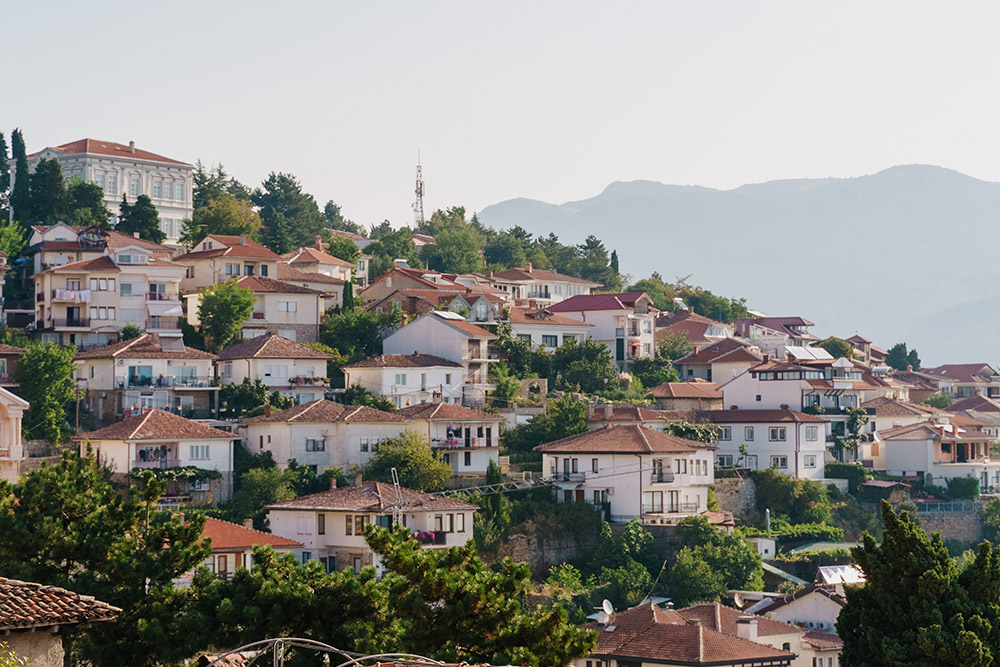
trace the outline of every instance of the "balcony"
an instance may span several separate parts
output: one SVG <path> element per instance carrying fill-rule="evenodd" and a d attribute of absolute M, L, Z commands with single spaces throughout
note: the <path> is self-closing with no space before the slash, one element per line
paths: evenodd
<path fill-rule="evenodd" d="M 146 292 L 146 299 L 149 301 L 179 301 L 179 296 L 178 292 Z"/>
<path fill-rule="evenodd" d="M 329 387 L 329 378 L 320 376 L 296 376 L 288 379 L 289 385 L 294 386 L 306 386 Z"/>
<path fill-rule="evenodd" d="M 651 474 L 650 483 L 672 483 L 676 480 L 673 471 L 664 471 L 659 473 L 655 472 Z"/>
<path fill-rule="evenodd" d="M 263 312 L 253 312 L 252 315 L 252 319 L 255 320 L 264 320 L 265 318 L 265 313 Z"/>
<path fill-rule="evenodd" d="M 14 377 L 12 373 L 0 373 L 0 385 L 16 384 L 17 382 Z"/>
<path fill-rule="evenodd" d="M 437 439 L 432 439 L 431 444 L 432 448 L 445 449 L 485 448 L 498 447 L 500 443 L 492 438 L 478 437 L 472 437 L 467 439 L 463 438 Z"/>
<path fill-rule="evenodd" d="M 166 457 L 153 460 L 143 460 L 139 458 L 133 461 L 133 468 L 148 469 L 163 469 L 179 467 L 180 463 L 179 459 Z"/>
<path fill-rule="evenodd" d="M 180 328 L 180 317 L 155 317 L 145 321 L 145 330 L 155 330 L 168 329 L 172 330 Z"/>
<path fill-rule="evenodd" d="M 165 376 L 153 377 L 133 376 L 128 378 L 119 376 L 116 380 L 118 388 L 150 388 L 155 387 L 178 388 L 207 388 L 212 387 L 214 378 L 210 376 Z"/>
<path fill-rule="evenodd" d="M 47 328 L 59 328 L 63 327 L 68 328 L 76 327 L 81 328 L 90 328 L 90 318 L 54 318 L 48 321 L 50 322 Z M 113 322 L 112 320 L 108 320 L 109 324 Z"/>
<path fill-rule="evenodd" d="M 584 482 L 587 474 L 583 472 L 555 472 L 553 478 L 558 482 L 562 482 L 577 483 Z"/>
<path fill-rule="evenodd" d="M 692 514 L 699 511 L 699 507 L 698 503 L 679 503 L 665 507 L 646 504 L 643 505 L 643 514 Z"/>
<path fill-rule="evenodd" d="M 79 303 L 90 303 L 91 290 L 52 289 L 50 293 L 51 300 L 55 301 Z M 42 294 L 38 294 L 40 302 L 42 299 Z"/>
<path fill-rule="evenodd" d="M 446 545 L 447 533 L 442 531 L 414 531 L 410 535 L 422 544 L 429 545 Z"/>

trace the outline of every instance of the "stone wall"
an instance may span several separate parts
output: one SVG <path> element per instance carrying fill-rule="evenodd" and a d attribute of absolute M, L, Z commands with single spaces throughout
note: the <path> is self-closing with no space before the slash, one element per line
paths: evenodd
<path fill-rule="evenodd" d="M 943 540 L 954 539 L 969 544 L 979 543 L 985 536 L 983 523 L 980 514 L 976 512 L 949 512 L 933 513 L 921 512 L 917 514 L 922 526 L 928 534 L 940 532 Z"/>
<path fill-rule="evenodd" d="M 496 555 L 497 559 L 509 557 L 515 561 L 527 563 L 536 579 L 547 579 L 550 567 L 569 561 L 577 560 L 583 556 L 592 555 L 599 543 L 599 534 L 595 531 L 591 534 L 580 534 L 571 530 L 565 530 L 559 533 L 544 529 L 530 520 L 516 528 L 516 532 L 509 537 L 507 541 L 500 545 Z"/>
<path fill-rule="evenodd" d="M 719 503 L 721 510 L 731 512 L 737 518 L 745 518 L 749 515 L 756 512 L 756 487 L 752 478 L 727 477 L 723 478 L 715 478 L 714 489 L 715 496 Z"/>
<path fill-rule="evenodd" d="M 63 667 L 64 659 L 64 651 L 60 634 L 51 632 L 49 627 L 35 632 L 13 632 L 3 637 L 3 641 L 7 643 L 10 649 L 19 657 L 28 659 L 31 667 Z"/>

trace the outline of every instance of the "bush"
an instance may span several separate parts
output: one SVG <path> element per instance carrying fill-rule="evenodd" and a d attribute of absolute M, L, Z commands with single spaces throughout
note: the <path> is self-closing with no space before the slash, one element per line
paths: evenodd
<path fill-rule="evenodd" d="M 980 493 L 979 479 L 974 477 L 967 477 L 965 478 L 952 478 L 947 481 L 948 494 L 949 500 L 977 499 Z"/>
<path fill-rule="evenodd" d="M 825 464 L 825 477 L 833 479 L 846 479 L 849 483 L 849 492 L 853 495 L 857 494 L 861 485 L 869 478 L 869 473 L 861 464 L 855 463 L 845 463 L 835 462 Z"/>
<path fill-rule="evenodd" d="M 786 515 L 790 523 L 832 523 L 832 509 L 827 490 L 819 483 L 807 480 L 797 480 L 776 471 L 769 469 L 751 472 L 757 487 L 757 508 L 762 514 L 765 509 L 770 509 L 773 515 Z"/>

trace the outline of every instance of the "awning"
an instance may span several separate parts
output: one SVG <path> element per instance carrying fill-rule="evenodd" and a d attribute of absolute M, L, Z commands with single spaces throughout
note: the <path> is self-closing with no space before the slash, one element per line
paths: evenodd
<path fill-rule="evenodd" d="M 146 305 L 150 316 L 166 316 L 179 317 L 183 316 L 183 307 L 179 304 L 166 304 L 150 303 Z"/>

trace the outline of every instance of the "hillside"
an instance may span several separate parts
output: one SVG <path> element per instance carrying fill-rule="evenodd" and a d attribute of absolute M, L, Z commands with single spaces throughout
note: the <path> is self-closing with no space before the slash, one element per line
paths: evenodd
<path fill-rule="evenodd" d="M 645 181 L 611 183 L 598 197 L 557 205 L 521 198 L 489 206 L 478 214 L 483 223 L 501 229 L 517 224 L 536 234 L 554 232 L 568 243 L 594 233 L 619 253 L 622 269 L 639 278 L 658 270 L 665 278 L 692 275 L 690 281 L 729 296 L 746 296 L 751 307 L 775 315 L 801 315 L 817 323 L 816 333 L 847 336 L 859 332 L 886 347 L 903 339 L 918 349 L 925 363 L 1000 361 L 1000 339 L 983 334 L 1000 328 L 1000 313 L 988 306 L 1000 299 L 999 272 L 991 251 L 1000 245 L 1000 186 L 936 166 L 908 165 L 857 178 L 784 180 L 744 186 L 726 191 L 694 186 L 677 186 Z"/>

